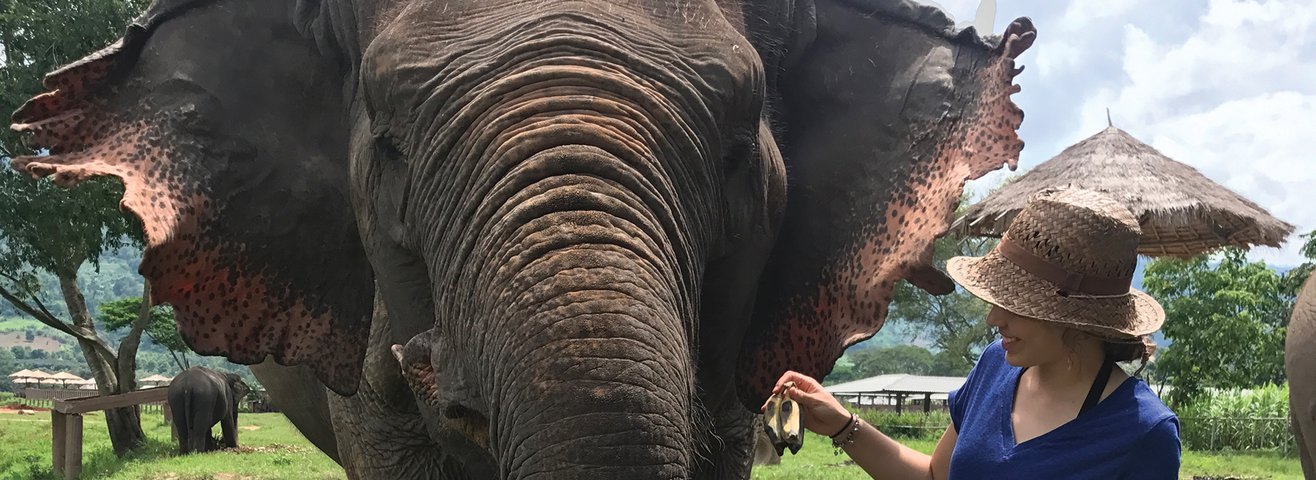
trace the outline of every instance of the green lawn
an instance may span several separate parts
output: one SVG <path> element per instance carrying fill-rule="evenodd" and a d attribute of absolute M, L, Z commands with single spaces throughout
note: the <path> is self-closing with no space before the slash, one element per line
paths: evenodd
<path fill-rule="evenodd" d="M 1181 479 L 1192 479 L 1196 477 L 1224 477 L 1242 479 L 1302 479 L 1299 460 L 1263 452 L 1209 454 L 1197 452 L 1185 452 L 1180 475 Z M 846 455 L 834 456 L 828 438 L 810 433 L 805 442 L 805 446 L 797 455 L 785 454 L 779 466 L 755 466 L 752 478 L 756 480 L 814 479 L 825 480 L 865 480 L 869 478 L 859 467 L 849 463 Z M 905 440 L 905 444 L 924 453 L 930 453 L 935 445 L 933 440 Z"/>
<path fill-rule="evenodd" d="M 245 414 L 240 416 L 242 449 L 179 457 L 159 413 L 146 413 L 142 420 L 150 444 L 125 460 L 113 456 L 101 414 L 90 414 L 85 420 L 84 469 L 82 479 L 143 480 L 213 480 L 342 479 L 346 476 L 337 465 L 307 442 L 281 414 Z M 35 416 L 0 415 L 0 480 L 53 479 L 50 464 L 50 422 L 48 413 Z M 1296 459 L 1265 453 L 1210 454 L 1186 452 L 1180 478 L 1191 479 L 1196 476 L 1229 477 L 1244 479 L 1301 479 L 1300 465 Z M 859 480 L 868 478 L 860 468 L 848 463 L 848 456 L 834 456 L 828 438 L 810 434 L 798 455 L 786 455 L 779 466 L 756 466 L 752 477 L 757 480 L 794 479 Z M 907 445 L 924 452 L 931 452 L 934 441 L 906 441 Z"/>
<path fill-rule="evenodd" d="M 158 413 L 145 413 L 142 422 L 149 444 L 126 459 L 114 457 L 101 414 L 89 414 L 84 420 L 83 479 L 145 480 L 203 480 L 345 479 L 345 475 L 339 466 L 304 439 L 281 414 L 246 414 L 239 416 L 241 449 L 176 457 L 176 445 L 171 441 L 168 427 L 164 425 Z M 51 468 L 51 439 L 49 414 L 44 412 L 36 416 L 0 415 L 0 480 L 54 479 Z"/>

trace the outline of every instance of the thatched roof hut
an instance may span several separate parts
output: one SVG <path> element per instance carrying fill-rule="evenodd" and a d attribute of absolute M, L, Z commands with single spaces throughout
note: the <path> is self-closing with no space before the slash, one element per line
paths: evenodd
<path fill-rule="evenodd" d="M 1066 149 L 1058 155 L 1004 186 L 968 209 L 952 228 L 971 235 L 1001 236 L 1013 218 L 1033 194 L 1047 188 L 1074 186 L 1105 192 L 1122 201 L 1140 221 L 1144 233 L 1139 253 L 1151 256 L 1188 257 L 1224 246 L 1263 246 L 1280 247 L 1295 227 L 1274 217 L 1262 207 L 1207 178 L 1194 168 L 1171 159 L 1122 130 L 1110 127 Z"/>
<path fill-rule="evenodd" d="M 157 373 L 152 375 L 138 380 L 138 382 L 145 383 L 164 384 L 168 384 L 172 379 L 172 377 L 166 377 Z"/>

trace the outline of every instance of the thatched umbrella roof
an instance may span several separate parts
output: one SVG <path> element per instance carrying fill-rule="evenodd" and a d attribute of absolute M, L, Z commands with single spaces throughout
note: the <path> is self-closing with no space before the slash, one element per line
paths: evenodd
<path fill-rule="evenodd" d="M 51 374 L 49 374 L 39 369 L 35 369 L 33 370 L 25 370 L 18 373 L 26 372 L 26 374 L 20 378 L 25 378 L 34 381 L 48 379 L 52 378 Z"/>
<path fill-rule="evenodd" d="M 1048 188 L 1074 186 L 1105 192 L 1122 201 L 1139 219 L 1143 232 L 1140 253 L 1145 255 L 1188 257 L 1224 246 L 1248 247 L 1258 245 L 1280 247 L 1295 227 L 1274 217 L 1262 207 L 1207 178 L 1194 168 L 1171 159 L 1122 130 L 1111 126 L 1066 149 L 1058 155 L 1004 186 L 969 208 L 953 227 L 971 235 L 1001 236 L 1013 218 L 1033 194 Z"/>
<path fill-rule="evenodd" d="M 58 373 L 51 375 L 50 378 L 60 380 L 64 380 L 79 381 L 83 380 L 82 378 L 70 373 L 66 372 L 58 372 Z"/>
<path fill-rule="evenodd" d="M 30 378 L 33 373 L 32 371 L 26 369 L 22 369 L 22 370 L 12 373 L 7 376 L 9 378 Z"/>

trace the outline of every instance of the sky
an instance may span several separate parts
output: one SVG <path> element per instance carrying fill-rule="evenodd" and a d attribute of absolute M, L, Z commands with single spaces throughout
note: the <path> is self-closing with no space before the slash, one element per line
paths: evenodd
<path fill-rule="evenodd" d="M 1283 248 L 1256 248 L 1249 257 L 1276 265 L 1302 264 L 1299 235 L 1316 230 L 1316 165 L 1309 147 L 1316 139 L 1316 0 L 997 0 L 993 32 L 999 34 L 1015 17 L 1030 16 L 1038 30 L 1037 42 L 1017 62 L 1026 69 L 1016 80 L 1023 90 L 1012 98 L 1026 113 L 1019 135 L 1026 141 L 1017 173 L 1024 172 L 1106 127 L 1108 107 L 1114 124 L 1174 159 L 1195 167 L 1207 177 L 1248 198 L 1298 229 Z M 979 0 L 923 0 L 940 6 L 961 24 L 971 24 L 977 15 Z M 1003 169 L 968 185 L 980 196 L 1010 172 Z"/>

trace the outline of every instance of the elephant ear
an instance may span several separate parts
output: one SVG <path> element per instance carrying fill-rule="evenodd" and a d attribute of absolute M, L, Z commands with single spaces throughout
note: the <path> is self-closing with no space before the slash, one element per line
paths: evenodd
<path fill-rule="evenodd" d="M 1013 22 L 1002 39 L 981 39 L 971 28 L 959 32 L 942 11 L 908 1 L 818 0 L 799 32 L 805 32 L 797 50 L 789 53 L 779 81 L 783 152 L 789 176 L 787 214 L 760 284 L 753 321 L 737 362 L 737 388 L 746 406 L 757 410 L 782 372 L 793 370 L 822 378 L 847 347 L 870 337 L 882 327 L 895 283 L 902 278 L 936 295 L 952 292 L 954 284 L 931 264 L 932 242 L 947 230 L 966 181 L 1008 164 L 1013 169 L 1023 145 L 1015 131 L 1022 121 L 1022 112 L 1008 97 L 1020 89 L 1014 84 L 1014 58 L 1030 45 L 1036 33 L 1027 17 Z"/>
<path fill-rule="evenodd" d="M 344 73 L 317 51 L 316 44 L 297 30 L 298 16 L 315 15 L 313 7 L 269 0 L 159 0 L 129 28 L 123 38 L 106 48 L 46 76 L 46 92 L 30 100 L 14 114 L 14 129 L 27 134 L 33 147 L 48 149 L 50 155 L 16 158 L 11 166 L 67 187 L 94 176 L 111 175 L 122 179 L 126 190 L 120 205 L 142 219 L 148 244 L 139 270 L 152 284 L 154 301 L 174 305 L 183 337 L 197 353 L 224 356 L 237 363 L 255 364 L 270 356 L 283 365 L 308 364 L 326 385 L 342 394 L 355 393 L 367 339 L 373 282 L 348 199 L 345 107 L 341 98 Z"/>

